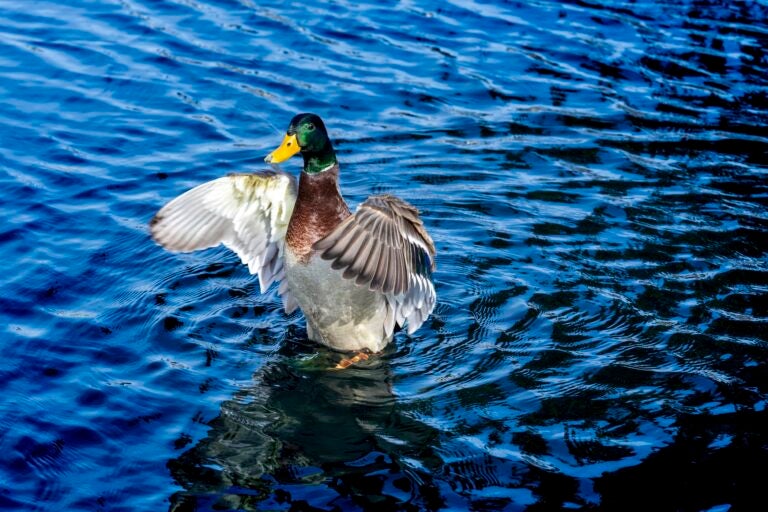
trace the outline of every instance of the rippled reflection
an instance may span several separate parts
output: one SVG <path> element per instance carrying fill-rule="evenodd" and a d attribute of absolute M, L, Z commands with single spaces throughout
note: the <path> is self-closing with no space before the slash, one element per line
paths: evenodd
<path fill-rule="evenodd" d="M 392 390 L 392 374 L 389 360 L 385 358 L 343 371 L 330 370 L 335 363 L 334 356 L 322 352 L 309 355 L 291 351 L 290 343 L 281 348 L 282 356 L 253 375 L 254 384 L 238 392 L 222 404 L 220 415 L 210 422 L 207 436 L 168 464 L 173 477 L 187 489 L 173 496 L 171 508 L 208 507 L 234 509 L 281 508 L 303 501 L 304 492 L 321 501 L 341 507 L 356 505 L 392 506 L 412 501 L 413 494 L 421 496 L 415 501 L 425 506 L 434 492 L 428 470 L 436 469 L 437 458 L 429 462 L 431 446 L 438 436 L 435 430 L 410 418 L 398 409 Z"/>

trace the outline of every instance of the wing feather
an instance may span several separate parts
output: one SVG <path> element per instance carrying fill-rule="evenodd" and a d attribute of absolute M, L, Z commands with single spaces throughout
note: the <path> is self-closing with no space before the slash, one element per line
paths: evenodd
<path fill-rule="evenodd" d="M 371 253 L 365 262 L 365 266 L 355 280 L 356 284 L 367 287 L 375 275 L 380 259 L 380 257 L 382 250 L 387 250 L 385 246 L 381 244 L 372 244 Z"/>
<path fill-rule="evenodd" d="M 296 178 L 280 171 L 264 171 L 250 174 L 234 174 L 201 184 L 175 198 L 160 209 L 150 223 L 150 231 L 153 239 L 167 250 L 174 252 L 189 252 L 214 247 L 222 244 L 237 254 L 252 274 L 257 274 L 262 294 L 274 282 L 284 278 L 283 259 L 285 236 L 296 199 Z M 297 306 L 286 285 L 279 288 L 278 292 L 282 297 L 286 312 L 292 312 Z"/>
<path fill-rule="evenodd" d="M 389 263 L 391 248 L 384 246 L 381 251 L 375 274 L 369 286 L 371 290 L 383 290 L 383 286 L 385 282 Z"/>
<path fill-rule="evenodd" d="M 358 207 L 354 215 L 347 218 L 329 234 L 312 246 L 323 259 L 331 261 L 332 268 L 341 271 L 344 278 L 354 279 L 356 284 L 384 294 L 388 308 L 384 328 L 387 336 L 391 335 L 396 324 L 402 327 L 407 323 L 409 332 L 415 331 L 432 312 L 436 299 L 435 290 L 430 278 L 434 269 L 435 247 L 420 218 L 417 209 L 405 201 L 390 195 L 377 195 L 370 197 Z"/>

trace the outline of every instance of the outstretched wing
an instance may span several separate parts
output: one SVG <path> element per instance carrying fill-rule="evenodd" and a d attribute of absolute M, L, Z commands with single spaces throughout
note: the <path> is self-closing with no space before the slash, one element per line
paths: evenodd
<path fill-rule="evenodd" d="M 416 208 L 404 201 L 391 195 L 378 195 L 370 197 L 359 206 L 354 215 L 349 216 L 331 233 L 314 244 L 313 249 L 319 251 L 323 259 L 332 261 L 332 268 L 343 271 L 343 278 L 352 279 L 359 285 L 383 292 L 387 300 L 388 312 L 385 328 L 387 336 L 393 332 L 395 323 L 403 327 L 407 321 L 409 334 L 415 331 L 431 313 L 435 305 L 436 293 L 430 277 L 435 267 L 435 249 L 433 241 L 425 229 Z"/>
<path fill-rule="evenodd" d="M 222 243 L 237 254 L 252 274 L 258 275 L 262 294 L 274 282 L 284 279 L 283 261 L 284 239 L 296 199 L 296 178 L 288 174 L 277 171 L 264 171 L 251 174 L 234 174 L 204 183 L 177 197 L 160 209 L 150 224 L 151 235 L 155 241 L 166 249 L 173 252 L 188 252 L 217 246 Z M 285 310 L 289 313 L 296 309 L 297 305 L 282 282 L 279 291 L 283 299 Z"/>

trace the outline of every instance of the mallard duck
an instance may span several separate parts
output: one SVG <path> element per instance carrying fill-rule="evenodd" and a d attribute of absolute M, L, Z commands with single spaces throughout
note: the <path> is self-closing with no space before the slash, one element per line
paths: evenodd
<path fill-rule="evenodd" d="M 278 292 L 288 315 L 300 307 L 305 317 L 308 338 L 337 351 L 357 353 L 352 362 L 367 358 L 367 354 L 380 352 L 392 339 L 397 327 L 406 328 L 409 334 L 418 329 L 434 309 L 436 294 L 431 277 L 435 267 L 435 247 L 415 207 L 400 198 L 387 194 L 369 196 L 352 214 L 339 189 L 339 163 L 323 121 L 316 114 L 302 113 L 293 117 L 280 146 L 264 159 L 268 164 L 279 164 L 300 152 L 304 162 L 300 179 L 277 168 L 249 174 L 233 174 L 201 184 L 177 197 L 160 209 L 150 224 L 151 235 L 159 245 L 172 252 L 189 252 L 224 245 L 236 253 L 252 274 L 257 274 L 262 294 L 275 282 L 279 282 Z"/>

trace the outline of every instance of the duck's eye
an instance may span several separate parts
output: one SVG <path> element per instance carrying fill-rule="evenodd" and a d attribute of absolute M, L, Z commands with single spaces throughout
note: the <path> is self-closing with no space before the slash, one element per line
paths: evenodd
<path fill-rule="evenodd" d="M 307 125 L 307 129 L 308 131 L 312 131 L 315 130 L 315 125 L 311 123 Z"/>

